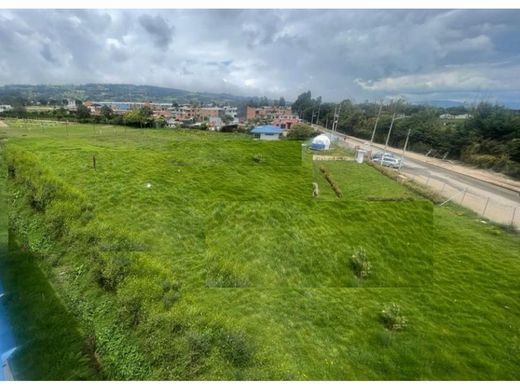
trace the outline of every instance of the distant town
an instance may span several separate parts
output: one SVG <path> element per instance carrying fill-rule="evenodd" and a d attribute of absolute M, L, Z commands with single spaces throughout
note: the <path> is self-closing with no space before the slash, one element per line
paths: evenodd
<path fill-rule="evenodd" d="M 150 110 L 154 121 L 164 121 L 166 127 L 203 127 L 209 130 L 219 131 L 225 127 L 236 127 L 240 125 L 259 124 L 267 124 L 278 127 L 282 131 L 289 130 L 293 125 L 301 122 L 299 116 L 293 113 L 290 107 L 275 105 L 256 107 L 246 106 L 241 111 L 238 106 L 207 104 L 188 104 L 149 102 L 113 101 L 95 101 L 87 100 L 83 102 L 73 99 L 65 99 L 61 105 L 47 106 L 35 102 L 36 106 L 28 107 L 27 111 L 41 111 L 63 109 L 69 114 L 75 114 L 80 109 L 87 109 L 90 116 L 97 117 L 104 115 L 103 110 L 107 110 L 116 115 L 123 115 L 133 111 L 145 108 Z M 5 112 L 13 110 L 12 105 L 0 105 L 0 112 Z"/>

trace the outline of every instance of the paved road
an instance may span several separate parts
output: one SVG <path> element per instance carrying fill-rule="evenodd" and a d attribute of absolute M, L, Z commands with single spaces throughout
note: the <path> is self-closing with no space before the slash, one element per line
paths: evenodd
<path fill-rule="evenodd" d="M 520 182 L 509 179 L 496 178 L 484 170 L 468 169 L 454 164 L 449 168 L 450 163 L 445 161 L 433 162 L 424 161 L 426 158 L 415 153 L 406 153 L 401 173 L 419 180 L 423 179 L 425 184 L 431 180 L 431 184 L 445 183 L 448 188 L 461 191 L 465 189 L 475 197 L 474 201 L 464 205 L 478 212 L 482 211 L 483 205 L 489 197 L 491 204 L 498 206 L 504 206 L 504 216 L 497 219 L 497 222 L 503 223 L 510 220 L 511 211 L 518 207 L 516 221 L 520 220 Z M 331 137 L 338 136 L 343 146 L 351 148 L 358 146 L 366 148 L 369 143 L 365 140 L 349 136 L 344 140 L 345 134 L 338 133 L 319 127 L 321 131 L 328 133 Z M 374 143 L 372 147 L 373 151 L 383 151 L 384 145 Z M 402 150 L 388 148 L 387 150 L 398 156 L 402 155 Z M 476 202 L 479 197 L 482 202 Z"/>

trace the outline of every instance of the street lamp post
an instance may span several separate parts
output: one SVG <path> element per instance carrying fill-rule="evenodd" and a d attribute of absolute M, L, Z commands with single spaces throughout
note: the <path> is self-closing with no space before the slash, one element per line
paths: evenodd
<path fill-rule="evenodd" d="M 383 163 L 383 159 L 386 153 L 389 140 L 393 126 L 395 119 L 395 113 L 394 111 L 392 118 L 392 119 L 389 130 L 387 136 L 384 148 L 383 154 L 381 158 L 381 162 L 380 164 L 382 167 Z"/>
<path fill-rule="evenodd" d="M 369 143 L 370 153 L 372 153 L 372 145 L 375 135 L 381 112 L 382 111 L 383 101 L 381 101 L 381 102 L 378 114 L 376 120 L 371 137 L 370 144 Z"/>
<path fill-rule="evenodd" d="M 411 129 L 408 129 L 408 131 L 407 135 L 403 149 L 403 153 L 402 153 L 400 162 L 398 171 L 401 172 L 401 168 L 403 163 L 404 157 L 408 143 L 410 134 L 411 133 Z"/>

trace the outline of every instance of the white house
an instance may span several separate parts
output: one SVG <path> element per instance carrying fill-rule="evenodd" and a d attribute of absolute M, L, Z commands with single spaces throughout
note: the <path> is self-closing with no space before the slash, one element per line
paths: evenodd
<path fill-rule="evenodd" d="M 237 124 L 239 123 L 238 114 L 238 109 L 237 107 L 225 106 L 223 109 L 224 116 L 228 116 L 232 118 L 232 122 L 229 124 Z"/>
<path fill-rule="evenodd" d="M 455 115 L 451 114 L 442 114 L 438 117 L 441 119 L 466 119 L 471 118 L 471 115 L 466 113 L 467 114 L 459 114 Z"/>
<path fill-rule="evenodd" d="M 219 116 L 213 116 L 209 117 L 209 127 L 211 130 L 215 130 L 218 131 L 224 126 L 224 122 L 222 120 Z"/>
<path fill-rule="evenodd" d="M 2 112 L 12 110 L 12 106 L 10 105 L 0 105 L 0 112 Z"/>

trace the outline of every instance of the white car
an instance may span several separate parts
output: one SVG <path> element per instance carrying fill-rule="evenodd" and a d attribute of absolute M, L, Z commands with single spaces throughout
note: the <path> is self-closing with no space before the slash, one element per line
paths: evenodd
<path fill-rule="evenodd" d="M 379 164 L 383 166 L 389 167 L 397 169 L 401 166 L 401 160 L 395 157 L 386 155 L 384 156 L 378 155 L 380 156 L 375 156 L 372 160 L 375 164 Z M 381 160 L 382 157 L 382 162 Z"/>

